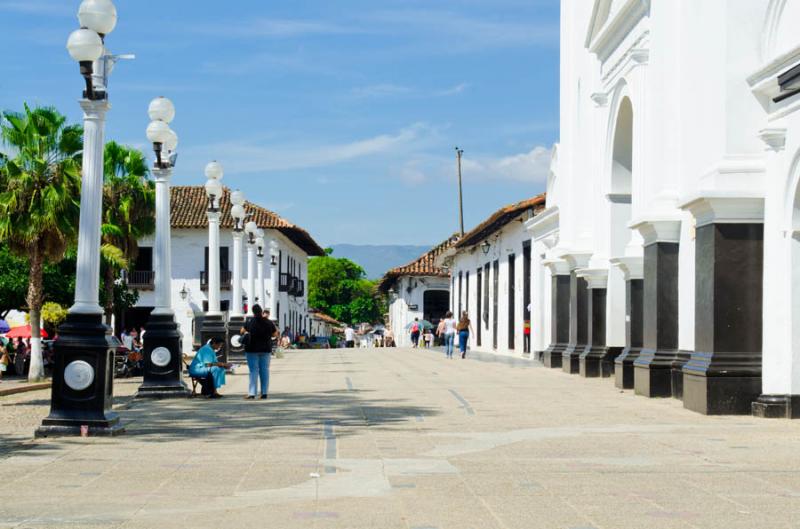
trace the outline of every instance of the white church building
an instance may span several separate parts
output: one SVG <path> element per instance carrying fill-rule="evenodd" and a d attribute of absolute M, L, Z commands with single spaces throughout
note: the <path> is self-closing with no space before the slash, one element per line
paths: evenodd
<path fill-rule="evenodd" d="M 534 349 L 547 366 L 586 376 L 614 376 L 617 385 L 642 396 L 682 399 L 685 408 L 706 414 L 753 414 L 766 417 L 800 417 L 800 100 L 800 0 L 563 0 L 561 18 L 561 104 L 560 141 L 554 150 L 545 211 L 525 224 L 534 240 L 534 326 L 546 331 L 534 334 Z"/>
<path fill-rule="evenodd" d="M 248 202 L 244 205 L 249 220 L 253 220 L 265 232 L 264 239 L 278 243 L 272 250 L 276 253 L 273 265 L 269 245 L 264 250 L 264 268 L 266 300 L 262 300 L 256 285 L 256 292 L 248 292 L 248 281 L 246 249 L 243 248 L 242 286 L 245 306 L 254 302 L 278 312 L 270 317 L 277 321 L 281 330 L 288 326 L 295 332 L 310 331 L 310 314 L 307 299 L 307 264 L 309 256 L 324 256 L 324 251 L 306 231 L 261 206 Z M 203 186 L 172 186 L 171 191 L 172 305 L 183 336 L 183 350 L 189 353 L 198 340 L 203 315 L 208 309 L 208 246 L 209 242 L 207 213 L 208 199 Z M 129 309 L 116 326 L 116 330 L 144 327 L 154 304 L 153 236 L 139 240 L 139 257 L 127 279 L 129 287 L 139 290 L 140 296 L 136 307 Z M 233 220 L 231 216 L 230 190 L 226 188 L 220 204 L 220 252 L 221 308 L 224 313 L 230 311 L 232 298 L 233 232 Z"/>

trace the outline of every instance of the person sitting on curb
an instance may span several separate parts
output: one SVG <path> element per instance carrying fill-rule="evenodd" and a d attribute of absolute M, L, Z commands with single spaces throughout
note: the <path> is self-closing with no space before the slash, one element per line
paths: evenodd
<path fill-rule="evenodd" d="M 224 344 L 224 339 L 216 336 L 210 339 L 207 344 L 200 348 L 197 352 L 188 370 L 190 375 L 199 379 L 202 386 L 202 394 L 207 396 L 212 399 L 222 398 L 222 395 L 218 393 L 218 389 L 225 384 L 225 376 L 226 370 L 232 365 L 219 362 L 217 358 L 217 353 Z"/>

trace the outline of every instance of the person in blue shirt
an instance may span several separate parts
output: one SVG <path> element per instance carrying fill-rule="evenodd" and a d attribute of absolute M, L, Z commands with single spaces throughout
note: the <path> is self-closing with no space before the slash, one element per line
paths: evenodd
<path fill-rule="evenodd" d="M 191 376 L 199 379 L 202 386 L 202 394 L 208 396 L 208 398 L 217 399 L 222 397 L 217 390 L 225 384 L 225 376 L 226 370 L 230 365 L 218 361 L 217 357 L 217 353 L 221 348 L 224 343 L 223 337 L 212 337 L 208 343 L 199 349 L 189 367 L 188 371 Z"/>

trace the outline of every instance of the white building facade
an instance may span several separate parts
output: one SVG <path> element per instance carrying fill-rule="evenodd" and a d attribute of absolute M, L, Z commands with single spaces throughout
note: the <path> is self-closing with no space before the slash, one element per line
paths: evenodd
<path fill-rule="evenodd" d="M 270 316 L 283 329 L 288 325 L 294 332 L 309 331 L 310 323 L 307 299 L 307 265 L 309 257 L 324 255 L 324 251 L 305 231 L 273 213 L 252 203 L 246 203 L 245 208 L 251 220 L 264 230 L 267 243 L 263 251 L 264 294 L 256 277 L 254 292 L 248 292 L 247 254 L 246 243 L 242 251 L 242 274 L 243 308 L 255 302 L 274 312 Z M 176 186 L 171 189 L 172 261 L 172 307 L 183 336 L 183 350 L 188 353 L 196 345 L 203 316 L 208 309 L 208 249 L 209 241 L 206 211 L 208 201 L 202 186 Z M 128 274 L 129 287 L 139 289 L 140 296 L 136 307 L 128 311 L 118 328 L 144 327 L 154 304 L 152 257 L 153 237 L 139 240 L 139 257 L 133 271 Z M 226 313 L 232 310 L 233 223 L 230 213 L 230 192 L 226 188 L 220 206 L 220 244 L 221 310 Z"/>
<path fill-rule="evenodd" d="M 389 296 L 388 323 L 398 347 L 411 347 L 410 327 L 415 319 L 426 320 L 435 326 L 443 318 L 448 309 L 450 294 L 449 272 L 436 263 L 438 257 L 451 249 L 457 239 L 455 235 L 406 265 L 394 268 L 386 273 L 379 284 L 379 289 Z"/>
<path fill-rule="evenodd" d="M 800 19 L 800 0 L 563 0 L 561 23 L 561 137 L 553 156 L 546 211 L 526 224 L 533 238 L 535 289 L 543 296 L 534 302 L 534 320 L 548 329 L 534 338 L 534 349 L 548 366 L 587 376 L 614 376 L 617 385 L 643 396 L 680 398 L 686 408 L 705 414 L 746 414 L 788 417 L 800 416 L 800 299 L 800 192 L 800 93 L 800 37 L 792 23 Z"/>
<path fill-rule="evenodd" d="M 484 352 L 520 356 L 531 353 L 530 336 L 539 331 L 531 324 L 533 290 L 532 249 L 531 238 L 523 223 L 536 215 L 544 206 L 544 196 L 540 195 L 500 209 L 470 232 L 466 233 L 442 259 L 449 264 L 451 272 L 451 309 L 457 320 L 464 311 L 468 313 L 474 332 L 470 335 L 469 349 Z M 526 327 L 530 328 L 530 333 L 525 332 Z"/>

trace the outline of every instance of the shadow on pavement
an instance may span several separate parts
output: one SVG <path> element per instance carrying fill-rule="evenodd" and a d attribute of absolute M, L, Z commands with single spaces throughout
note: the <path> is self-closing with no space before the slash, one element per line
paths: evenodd
<path fill-rule="evenodd" d="M 363 397 L 366 391 L 336 390 L 304 394 L 282 393 L 271 394 L 268 400 L 244 401 L 241 395 L 227 396 L 219 400 L 201 398 L 155 401 L 135 401 L 128 409 L 121 412 L 128 436 L 154 442 L 169 442 L 177 439 L 202 438 L 210 442 L 221 440 L 233 433 L 238 439 L 260 439 L 291 436 L 319 438 L 323 433 L 323 425 L 330 422 L 336 426 L 337 437 L 355 435 L 367 428 L 390 430 L 394 425 L 438 414 L 435 408 L 404 405 L 402 400 L 372 400 Z"/>

